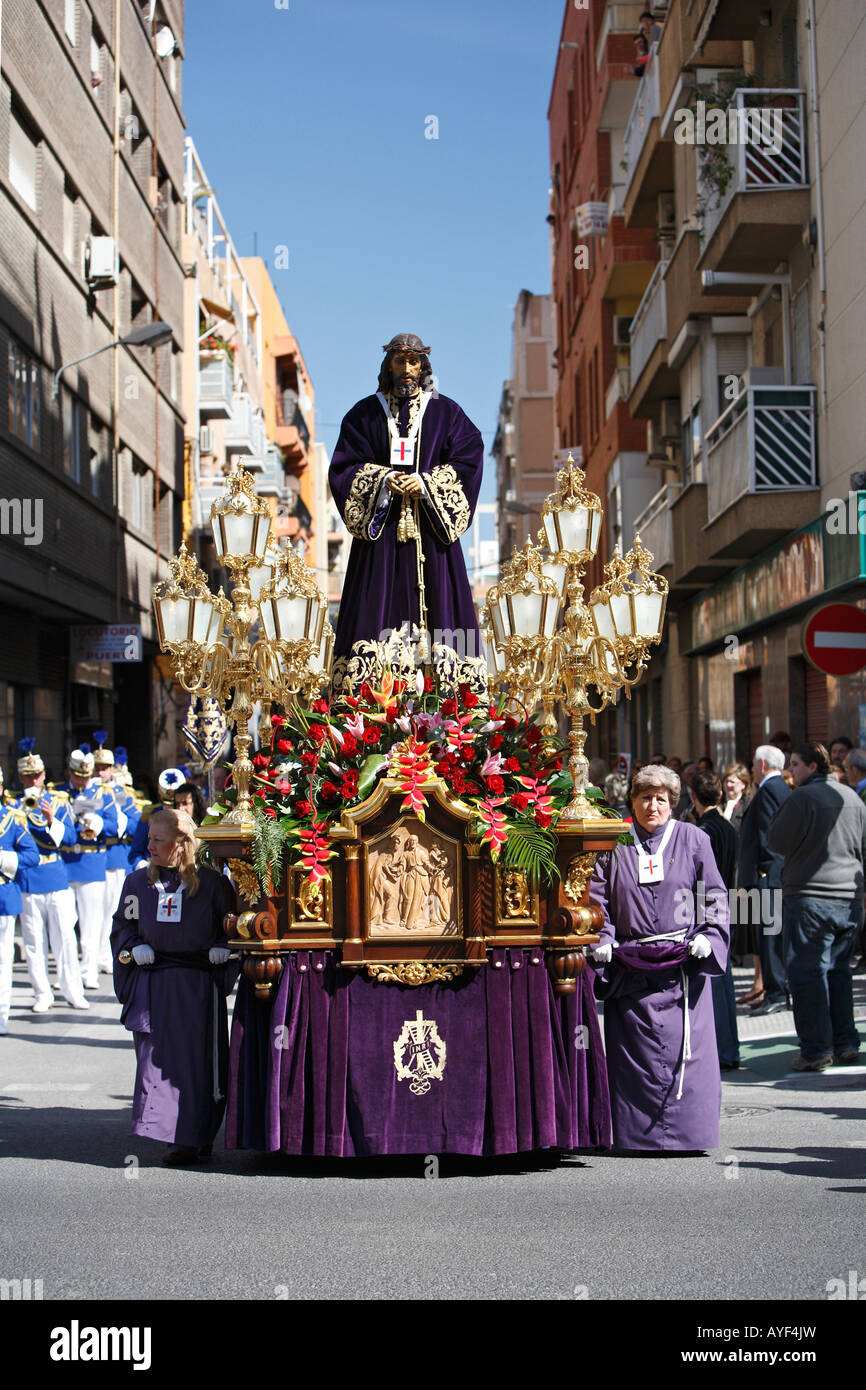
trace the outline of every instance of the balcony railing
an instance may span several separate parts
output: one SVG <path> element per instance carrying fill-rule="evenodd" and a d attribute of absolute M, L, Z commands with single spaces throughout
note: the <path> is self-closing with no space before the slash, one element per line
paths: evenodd
<path fill-rule="evenodd" d="M 660 101 L 659 68 L 657 54 L 657 44 L 652 44 L 644 73 L 640 80 L 636 96 L 625 132 L 624 145 L 626 164 L 626 188 L 630 187 L 652 120 L 660 115 Z"/>
<path fill-rule="evenodd" d="M 605 399 L 605 418 L 609 419 L 619 401 L 627 401 L 631 387 L 631 372 L 630 367 L 616 368 L 607 389 Z"/>
<path fill-rule="evenodd" d="M 201 479 L 197 488 L 198 524 L 207 529 L 210 523 L 210 513 L 212 504 L 220 498 L 225 492 L 226 480 L 223 475 L 206 476 Z"/>
<path fill-rule="evenodd" d="M 263 496 L 269 496 L 282 497 L 285 480 L 285 470 L 281 450 L 275 445 L 269 442 L 265 446 L 261 469 L 256 476 L 256 487 L 259 494 Z"/>
<path fill-rule="evenodd" d="M 671 507 L 681 489 L 681 483 L 667 483 L 655 495 L 641 514 L 635 519 L 634 528 L 644 546 L 652 553 L 654 567 L 658 569 L 672 565 L 674 558 L 673 529 Z"/>
<path fill-rule="evenodd" d="M 222 353 L 203 364 L 199 373 L 199 409 L 202 417 L 228 419 L 232 410 L 233 384 L 233 372 L 232 365 L 226 356 Z"/>
<path fill-rule="evenodd" d="M 706 468 L 708 523 L 712 522 L 743 495 L 802 490 L 817 487 L 816 437 L 814 404 L 815 386 L 763 386 L 746 388 L 709 430 L 706 437 Z"/>
<path fill-rule="evenodd" d="M 606 7 L 605 14 L 596 50 L 596 70 L 600 69 L 603 60 L 605 40 L 611 34 L 630 33 L 634 35 L 638 34 L 640 15 L 648 8 L 643 0 L 612 0 Z"/>
<path fill-rule="evenodd" d="M 249 397 L 245 395 L 236 396 L 232 400 L 231 418 L 226 421 L 224 433 L 224 446 L 227 454 L 246 454 L 262 459 L 265 446 L 264 426 Z"/>
<path fill-rule="evenodd" d="M 638 381 L 658 342 L 667 338 L 667 305 L 664 278 L 669 261 L 660 261 L 655 268 L 631 324 L 630 334 L 631 346 L 630 366 L 632 384 Z"/>
<path fill-rule="evenodd" d="M 736 143 L 714 147 L 727 150 L 727 162 L 733 166 L 733 173 L 723 195 L 718 198 L 708 177 L 706 163 L 698 159 L 698 190 L 705 202 L 703 225 L 705 244 L 709 241 L 734 196 L 739 193 L 765 193 L 776 190 L 808 187 L 804 92 L 799 89 L 736 89 L 732 96 L 728 115 L 729 125 L 728 134 L 736 133 Z"/>

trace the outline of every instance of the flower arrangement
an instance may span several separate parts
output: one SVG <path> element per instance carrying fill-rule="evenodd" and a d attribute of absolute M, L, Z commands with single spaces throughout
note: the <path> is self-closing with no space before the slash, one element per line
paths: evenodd
<path fill-rule="evenodd" d="M 200 351 L 204 353 L 218 354 L 222 351 L 233 363 L 237 350 L 237 344 L 229 341 L 216 334 L 211 334 L 200 342 Z"/>
<path fill-rule="evenodd" d="M 256 824 L 252 859 L 266 895 L 278 891 L 284 842 L 292 842 L 292 862 L 309 868 L 314 887 L 328 874 L 328 828 L 344 807 L 360 804 L 384 775 L 396 781 L 403 793 L 401 807 L 424 820 L 428 789 L 435 778 L 442 778 L 452 796 L 475 811 L 475 832 L 494 858 L 548 881 L 556 875 L 556 841 L 551 831 L 572 793 L 572 778 L 563 765 L 568 753 L 558 739 L 545 735 L 531 716 L 504 712 L 504 697 L 497 708 L 490 707 L 468 686 L 440 690 L 437 681 L 419 670 L 412 685 L 385 670 L 377 688 L 365 682 L 356 694 L 316 700 L 307 709 L 297 704 L 284 714 L 272 716 L 272 744 L 255 755 L 252 799 Z M 236 798 L 230 786 L 213 810 L 212 821 L 223 815 Z M 601 804 L 602 792 L 590 787 L 586 793 Z"/>

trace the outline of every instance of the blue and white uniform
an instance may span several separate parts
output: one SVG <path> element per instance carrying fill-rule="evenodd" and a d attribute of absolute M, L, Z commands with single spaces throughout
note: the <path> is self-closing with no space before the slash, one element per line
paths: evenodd
<path fill-rule="evenodd" d="M 46 934 L 55 960 L 57 987 L 71 1006 L 80 1009 L 88 1008 L 83 992 L 75 931 L 77 908 L 66 865 L 60 852 L 61 845 L 69 849 L 77 843 L 78 837 L 66 795 L 34 786 L 14 803 L 39 851 L 38 866 L 19 869 L 19 880 L 22 894 L 21 931 L 25 957 L 36 997 L 34 1012 L 43 1012 L 54 1004 L 54 997 L 49 981 L 47 959 Z"/>
<path fill-rule="evenodd" d="M 93 779 L 93 756 L 76 749 L 70 756 L 70 770 L 91 779 L 82 791 L 66 782 L 57 790 L 67 793 L 76 831 L 76 843 L 60 849 L 76 900 L 81 943 L 81 973 L 85 989 L 97 989 L 99 968 L 111 971 L 111 958 L 107 951 L 107 939 L 110 934 L 111 918 L 106 918 L 106 876 L 109 840 L 116 839 L 118 828 L 117 808 L 110 789 Z M 99 959 L 104 948 L 107 953 Z"/>
<path fill-rule="evenodd" d="M 22 895 L 17 877 L 20 869 L 37 867 L 39 860 L 39 851 L 20 815 L 13 807 L 1 806 L 0 811 L 0 1033 L 6 1034 L 9 1010 L 11 1002 L 15 920 L 22 907 Z"/>

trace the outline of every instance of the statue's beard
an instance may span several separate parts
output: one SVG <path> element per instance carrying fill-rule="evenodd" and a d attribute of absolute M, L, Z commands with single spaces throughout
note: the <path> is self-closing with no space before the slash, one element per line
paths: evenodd
<path fill-rule="evenodd" d="M 392 376 L 392 385 L 393 393 L 402 399 L 412 396 L 419 388 L 420 383 L 419 379 L 404 380 Z"/>

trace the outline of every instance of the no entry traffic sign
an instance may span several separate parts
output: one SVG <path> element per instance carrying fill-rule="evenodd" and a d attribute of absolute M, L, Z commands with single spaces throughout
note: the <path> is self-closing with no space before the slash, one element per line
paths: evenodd
<path fill-rule="evenodd" d="M 866 612 L 851 604 L 833 603 L 822 607 L 809 616 L 803 631 L 803 648 L 807 657 L 817 669 L 826 674 L 835 676 L 850 675 L 866 666 Z"/>

